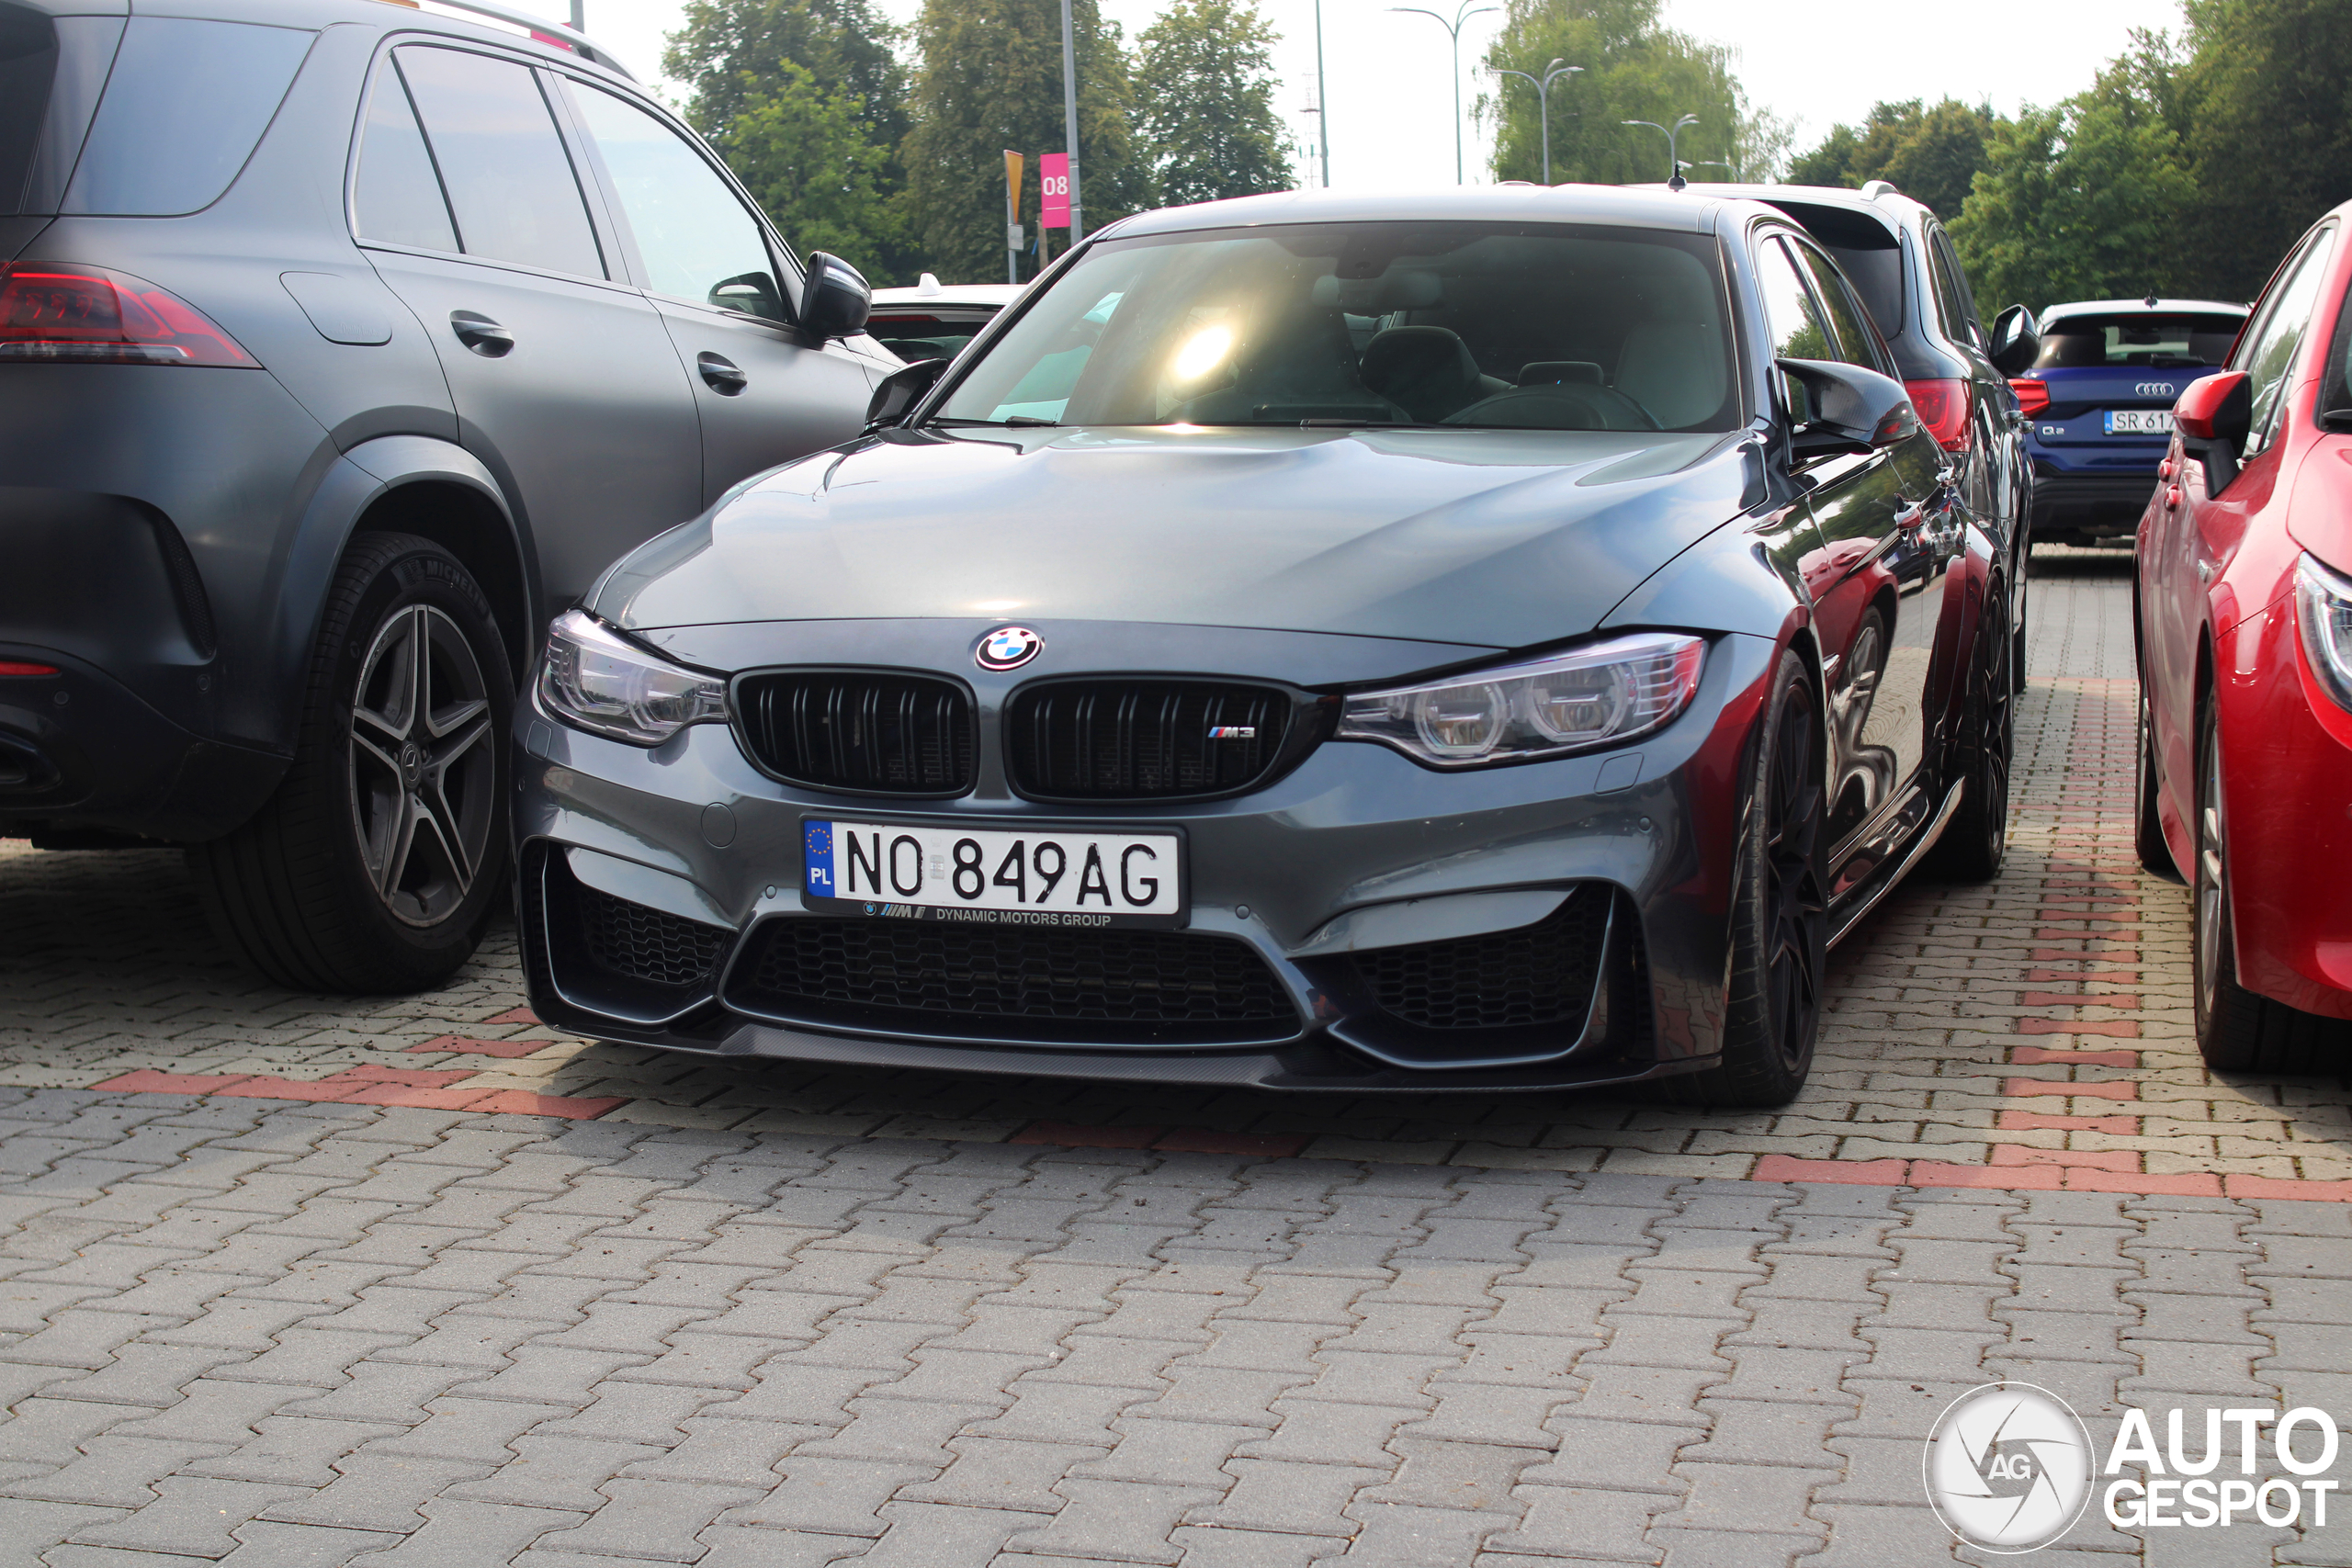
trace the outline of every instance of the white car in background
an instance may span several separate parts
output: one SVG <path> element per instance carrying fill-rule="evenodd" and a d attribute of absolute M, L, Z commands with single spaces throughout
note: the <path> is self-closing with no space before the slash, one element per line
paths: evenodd
<path fill-rule="evenodd" d="M 992 317 L 1023 292 L 1027 285 L 1007 284 L 942 285 L 935 275 L 925 272 L 915 287 L 876 289 L 866 329 L 875 339 L 910 363 L 933 358 L 953 358 Z"/>

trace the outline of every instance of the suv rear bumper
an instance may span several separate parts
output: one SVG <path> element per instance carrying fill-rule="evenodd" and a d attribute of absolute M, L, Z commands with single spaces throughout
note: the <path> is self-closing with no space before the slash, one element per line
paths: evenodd
<path fill-rule="evenodd" d="M 56 675 L 0 677 L 0 837 L 98 829 L 187 842 L 220 837 L 250 817 L 267 797 L 288 763 L 286 758 L 199 737 L 169 719 L 119 682 L 92 665 L 54 650 L 26 645 L 0 644 L 0 660 L 54 666 Z"/>
<path fill-rule="evenodd" d="M 2121 473 L 2067 473 L 2037 464 L 2032 493 L 2033 532 L 2038 539 L 2071 533 L 2097 536 L 2119 536 L 2133 532 L 2158 482 L 2153 465 L 2148 470 Z"/>

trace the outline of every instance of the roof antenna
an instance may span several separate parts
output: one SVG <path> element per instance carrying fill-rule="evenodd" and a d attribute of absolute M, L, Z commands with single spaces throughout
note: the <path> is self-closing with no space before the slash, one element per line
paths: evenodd
<path fill-rule="evenodd" d="M 2144 297 L 2143 302 L 2145 307 L 2152 309 L 2155 308 L 2159 302 L 2158 297 L 2154 292 L 2151 292 Z"/>

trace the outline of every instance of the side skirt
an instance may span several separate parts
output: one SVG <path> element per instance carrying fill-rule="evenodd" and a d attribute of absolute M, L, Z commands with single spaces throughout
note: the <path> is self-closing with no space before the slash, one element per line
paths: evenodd
<path fill-rule="evenodd" d="M 1953 782 L 1932 820 L 1919 832 L 1909 850 L 1898 861 L 1874 874 L 1871 879 L 1849 893 L 1847 905 L 1831 915 L 1827 945 L 1833 949 L 1910 871 L 1937 843 L 1963 797 L 1965 780 Z"/>

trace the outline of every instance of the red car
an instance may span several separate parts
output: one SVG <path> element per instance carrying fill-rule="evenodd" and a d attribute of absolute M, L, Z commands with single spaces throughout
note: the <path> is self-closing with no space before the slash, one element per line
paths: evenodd
<path fill-rule="evenodd" d="M 2141 690 L 2138 847 L 2143 865 L 2192 886 L 2197 1034 L 2203 1057 L 2213 1068 L 2288 1073 L 2341 1069 L 2352 1032 L 2352 391 L 2346 383 L 2352 340 L 2352 202 L 2318 221 L 2276 271 L 2221 372 L 2193 383 L 2175 403 L 2176 434 L 2138 532 L 2135 611 Z"/>

